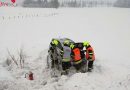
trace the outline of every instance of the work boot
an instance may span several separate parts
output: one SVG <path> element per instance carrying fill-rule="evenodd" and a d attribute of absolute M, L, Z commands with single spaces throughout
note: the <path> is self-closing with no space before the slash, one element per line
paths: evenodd
<path fill-rule="evenodd" d="M 68 70 L 64 70 L 61 74 L 62 75 L 68 75 L 69 71 L 68 73 Z"/>
<path fill-rule="evenodd" d="M 88 72 L 92 72 L 92 68 L 88 68 Z"/>

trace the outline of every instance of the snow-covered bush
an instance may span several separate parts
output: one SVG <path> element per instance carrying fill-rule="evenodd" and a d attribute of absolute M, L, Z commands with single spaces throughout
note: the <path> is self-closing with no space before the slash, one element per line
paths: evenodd
<path fill-rule="evenodd" d="M 18 51 L 17 55 L 15 55 L 11 54 L 9 50 L 6 51 L 8 51 L 8 55 L 9 55 L 7 59 L 6 60 L 7 65 L 9 66 L 11 63 L 11 61 L 13 61 L 17 67 L 24 68 L 25 58 L 26 60 L 27 56 L 24 51 L 23 48 L 20 48 Z"/>

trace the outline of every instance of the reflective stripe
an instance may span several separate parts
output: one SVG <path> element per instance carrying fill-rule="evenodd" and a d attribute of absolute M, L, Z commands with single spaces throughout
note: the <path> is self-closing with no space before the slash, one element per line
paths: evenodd
<path fill-rule="evenodd" d="M 94 56 L 91 55 L 88 57 L 92 58 Z"/>
<path fill-rule="evenodd" d="M 90 53 L 88 54 L 92 54 L 94 53 Z"/>
<path fill-rule="evenodd" d="M 81 60 L 74 62 L 74 64 L 78 64 L 82 62 L 82 60 Z"/>
<path fill-rule="evenodd" d="M 69 62 L 71 60 L 68 58 L 63 58 L 63 60 L 61 61 L 65 62 Z"/>
<path fill-rule="evenodd" d="M 93 59 L 89 59 L 88 61 L 95 61 Z"/>

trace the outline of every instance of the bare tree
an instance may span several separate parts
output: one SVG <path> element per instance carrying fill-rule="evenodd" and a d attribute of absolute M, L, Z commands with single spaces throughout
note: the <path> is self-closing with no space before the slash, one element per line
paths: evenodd
<path fill-rule="evenodd" d="M 58 0 L 51 0 L 51 2 L 50 3 L 52 8 L 58 8 L 59 7 L 59 3 Z"/>
<path fill-rule="evenodd" d="M 130 0 L 117 0 L 114 5 L 114 6 L 119 7 L 121 7 L 130 8 Z"/>
<path fill-rule="evenodd" d="M 18 66 L 17 60 L 16 59 L 14 55 L 11 55 L 10 51 L 7 49 L 8 54 L 12 61 Z"/>
<path fill-rule="evenodd" d="M 18 55 L 15 55 L 11 54 L 9 50 L 7 49 L 8 54 L 10 58 L 10 60 L 12 60 L 17 66 L 18 67 L 22 68 L 20 69 L 24 68 L 25 60 L 27 56 L 26 55 L 24 52 L 23 48 L 21 47 L 18 51 Z M 8 59 L 9 59 L 9 58 L 8 57 Z"/>
<path fill-rule="evenodd" d="M 19 60 L 21 69 L 22 68 L 24 68 L 24 64 L 26 56 L 23 50 L 23 48 L 19 48 L 21 49 L 18 51 Z"/>

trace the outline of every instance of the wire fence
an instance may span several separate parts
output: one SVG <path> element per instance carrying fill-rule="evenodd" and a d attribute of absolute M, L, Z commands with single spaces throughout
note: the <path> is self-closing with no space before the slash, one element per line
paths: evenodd
<path fill-rule="evenodd" d="M 15 16 L 11 15 L 0 16 L 0 21 L 9 20 L 14 20 L 21 19 L 30 18 L 34 18 L 45 17 L 49 17 L 58 15 L 59 14 L 54 12 L 52 13 L 40 14 L 36 13 L 38 14 L 32 14 L 18 15 L 13 15 Z"/>

